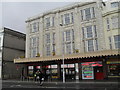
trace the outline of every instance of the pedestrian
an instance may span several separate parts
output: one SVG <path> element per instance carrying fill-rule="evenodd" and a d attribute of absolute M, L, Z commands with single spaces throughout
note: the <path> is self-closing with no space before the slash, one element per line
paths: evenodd
<path fill-rule="evenodd" d="M 34 76 L 34 80 L 37 81 L 37 77 L 35 72 Z"/>
<path fill-rule="evenodd" d="M 43 82 L 42 78 L 43 80 L 43 73 L 42 72 L 38 70 L 36 73 L 36 77 L 40 77 L 38 78 L 39 80 L 41 86 L 43 84 L 42 80 Z"/>
<path fill-rule="evenodd" d="M 43 83 L 44 78 L 43 75 L 42 71 L 41 70 L 39 76 L 40 74 L 39 78 L 40 77 L 39 81 L 40 79 L 40 85 L 44 84 Z"/>

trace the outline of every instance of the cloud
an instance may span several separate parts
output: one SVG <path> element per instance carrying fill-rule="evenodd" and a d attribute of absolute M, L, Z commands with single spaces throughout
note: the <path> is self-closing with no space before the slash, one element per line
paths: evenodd
<path fill-rule="evenodd" d="M 9 1 L 8 3 L 7 0 L 6 1 L 6 2 L 2 2 L 2 6 L 0 2 L 0 9 L 1 10 L 1 9 L 2 7 L 2 12 L 1 11 L 0 11 L 0 13 L 2 13 L 2 15 L 1 17 L 0 15 L 0 24 L 3 23 L 3 26 L 16 30 L 21 31 L 19 32 L 24 32 L 25 34 L 26 25 L 25 27 L 25 22 L 27 19 L 27 18 L 37 15 L 46 11 L 54 9 L 59 7 L 63 7 L 64 6 L 73 3 L 71 2 L 51 2 L 52 1 L 50 0 L 50 2 L 44 2 L 42 2 L 46 0 L 42 0 L 41 2 L 34 2 L 32 1 L 34 0 L 30 0 L 33 2 L 27 2 L 29 1 L 25 2 L 21 2 L 22 0 L 19 3 L 19 0 L 15 0 L 18 2 L 10 2 L 11 1 L 15 1 L 13 0 L 9 0 Z M 75 0 L 70 0 L 73 1 Z M 82 1 L 84 0 L 79 0 Z M 91 0 L 87 0 L 89 1 Z"/>
<path fill-rule="evenodd" d="M 2 26 L 2 3 L 0 3 L 0 14 L 1 12 L 0 17 L 0 29 Z"/>
<path fill-rule="evenodd" d="M 13 29 L 17 30 L 21 32 L 24 32 L 25 34 L 25 20 L 28 18 L 33 16 L 44 12 L 45 11 L 53 9 L 58 7 L 63 6 L 67 4 L 68 4 L 70 3 L 66 3 L 62 2 L 64 3 L 52 2 L 3 2 L 3 7 L 2 11 L 3 9 L 2 16 L 3 14 L 2 20 L 3 18 L 2 22 L 3 20 L 3 26 Z"/>

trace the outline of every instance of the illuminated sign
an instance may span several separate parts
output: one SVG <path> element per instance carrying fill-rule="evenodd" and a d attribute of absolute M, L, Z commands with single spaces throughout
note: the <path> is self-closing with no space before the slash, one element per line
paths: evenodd
<path fill-rule="evenodd" d="M 74 68 L 74 64 L 68 64 L 68 68 Z"/>
<path fill-rule="evenodd" d="M 120 61 L 108 61 L 107 64 L 120 64 Z"/>
<path fill-rule="evenodd" d="M 87 62 L 81 63 L 82 67 L 82 79 L 94 79 L 94 74 L 93 67 L 97 66 L 101 67 L 102 66 L 102 62 L 100 61 L 96 62 Z"/>
<path fill-rule="evenodd" d="M 86 62 L 81 64 L 84 66 L 94 66 L 92 67 L 97 66 L 102 66 L 102 62 L 98 61 L 100 62 Z"/>
<path fill-rule="evenodd" d="M 64 68 L 67 68 L 67 64 L 64 64 Z M 63 68 L 63 64 L 62 63 L 61 68 Z"/>
<path fill-rule="evenodd" d="M 36 66 L 37 69 L 40 69 L 40 66 Z"/>
<path fill-rule="evenodd" d="M 50 65 L 48 65 L 48 68 L 50 68 Z"/>
<path fill-rule="evenodd" d="M 57 68 L 57 65 L 51 65 L 51 68 Z"/>
<path fill-rule="evenodd" d="M 28 66 L 28 69 L 33 69 L 35 67 L 31 66 Z"/>
<path fill-rule="evenodd" d="M 75 66 L 75 64 L 64 64 L 64 68 L 74 68 Z M 62 63 L 61 68 L 63 68 L 63 64 Z"/>
<path fill-rule="evenodd" d="M 94 79 L 93 68 L 92 66 L 88 65 L 83 65 L 82 68 L 82 79 Z"/>

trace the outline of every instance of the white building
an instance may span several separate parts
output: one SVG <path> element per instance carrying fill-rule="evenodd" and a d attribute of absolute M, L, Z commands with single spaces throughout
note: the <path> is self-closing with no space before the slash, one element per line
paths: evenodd
<path fill-rule="evenodd" d="M 64 53 L 66 54 L 70 54 L 74 53 L 75 48 L 76 49 L 81 53 L 92 51 L 100 51 L 104 49 L 104 37 L 102 23 L 102 15 L 100 7 L 94 2 L 89 2 L 87 3 L 79 3 L 55 10 L 54 10 L 47 12 L 40 16 L 36 17 L 29 18 L 26 22 L 27 22 L 27 35 L 26 52 L 26 57 L 28 58 L 32 57 L 36 57 L 38 52 L 40 55 L 41 56 L 52 56 L 52 52 L 55 52 L 55 55 L 61 55 L 63 52 L 62 48 L 63 49 L 64 47 Z"/>
<path fill-rule="evenodd" d="M 106 30 L 106 17 L 115 13 L 116 9 L 112 9 L 112 12 L 107 9 L 111 3 L 112 2 L 102 2 L 102 0 L 98 0 L 97 2 L 87 2 L 77 3 L 61 8 L 49 11 L 34 17 L 28 18 L 26 21 L 27 24 L 26 29 L 27 32 L 26 37 L 26 58 L 24 59 L 15 59 L 14 63 L 27 63 L 28 68 L 27 66 L 28 71 L 27 75 L 33 76 L 35 71 L 37 70 L 36 66 L 40 66 L 42 71 L 43 70 L 45 74 L 47 74 L 46 72 L 50 70 L 52 78 L 52 79 L 59 78 L 61 79 L 63 64 L 62 66 L 63 55 L 64 53 L 65 65 L 65 73 L 66 77 L 77 79 L 103 79 L 108 78 L 107 73 L 109 73 L 107 69 L 107 63 L 112 59 L 117 61 L 118 49 L 113 48 L 112 50 L 108 48 L 108 40 L 109 34 Z M 87 66 L 91 73 L 86 72 L 86 75 L 84 72 L 83 68 L 86 68 Z M 118 27 L 113 33 L 117 34 Z M 119 13 L 119 10 L 116 11 Z M 97 68 L 94 66 L 98 66 Z M 119 64 L 119 62 L 116 63 Z M 111 12 L 113 13 L 108 13 Z M 114 57 L 115 59 L 112 58 Z M 96 65 L 94 64 L 97 63 Z"/>

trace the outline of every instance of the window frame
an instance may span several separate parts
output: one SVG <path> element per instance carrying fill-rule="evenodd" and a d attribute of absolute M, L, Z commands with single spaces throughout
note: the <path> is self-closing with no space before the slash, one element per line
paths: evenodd
<path fill-rule="evenodd" d="M 66 52 L 67 54 L 71 54 L 72 52 L 72 48 L 71 50 L 72 46 L 71 42 L 68 43 L 66 43 Z"/>
<path fill-rule="evenodd" d="M 108 38 L 109 42 L 109 46 L 111 50 L 112 48 L 112 37 L 110 36 Z"/>
<path fill-rule="evenodd" d="M 45 40 L 46 44 L 49 44 L 50 42 L 50 33 L 46 33 L 45 36 Z"/>
<path fill-rule="evenodd" d="M 84 8 L 85 14 L 85 18 L 86 20 L 90 20 L 91 18 L 91 8 L 86 8 L 85 10 Z"/>
<path fill-rule="evenodd" d="M 30 33 L 34 33 L 39 31 L 39 22 L 35 22 L 31 24 L 30 24 L 29 28 L 30 26 Z"/>
<path fill-rule="evenodd" d="M 87 41 L 88 43 L 87 45 L 88 45 L 88 52 L 94 51 L 94 40 L 89 40 Z M 89 41 L 91 41 L 90 43 Z M 91 49 L 92 46 L 92 49 Z M 91 43 L 92 42 L 92 43 Z"/>
<path fill-rule="evenodd" d="M 119 7 L 119 2 L 112 2 L 111 5 L 112 9 L 113 8 Z"/>
<path fill-rule="evenodd" d="M 49 28 L 50 26 L 50 17 L 46 17 L 48 18 L 45 18 L 45 24 L 46 28 Z"/>
<path fill-rule="evenodd" d="M 112 28 L 114 29 L 118 28 L 119 24 L 117 23 L 119 23 L 118 16 L 114 16 L 111 18 L 112 22 Z"/>
<path fill-rule="evenodd" d="M 46 56 L 50 56 L 51 54 L 50 44 L 48 45 L 46 45 Z"/>
<path fill-rule="evenodd" d="M 65 25 L 66 25 L 70 24 L 70 15 L 71 14 L 67 13 L 65 15 L 64 13 Z"/>
<path fill-rule="evenodd" d="M 111 19 L 107 18 L 106 19 L 107 31 L 110 31 L 110 20 Z"/>
<path fill-rule="evenodd" d="M 30 40 L 30 57 L 36 57 L 37 55 L 38 52 L 39 54 L 39 37 L 38 36 L 36 37 L 31 37 Z"/>
<path fill-rule="evenodd" d="M 87 38 L 93 38 L 93 34 L 92 25 L 88 25 L 90 26 L 86 26 L 86 33 L 87 31 L 86 35 L 87 33 Z"/>
<path fill-rule="evenodd" d="M 115 49 L 120 49 L 120 35 L 115 35 L 114 38 Z M 117 40 L 116 41 L 116 39 L 117 39 Z"/>

